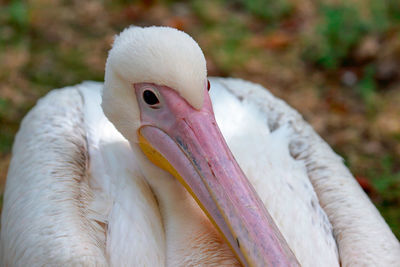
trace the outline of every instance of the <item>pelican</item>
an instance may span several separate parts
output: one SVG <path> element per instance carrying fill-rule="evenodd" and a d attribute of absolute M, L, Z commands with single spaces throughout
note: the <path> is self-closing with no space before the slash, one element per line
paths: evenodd
<path fill-rule="evenodd" d="M 205 58 L 198 44 L 184 32 L 166 27 L 130 27 L 117 36 L 107 59 L 104 83 L 88 82 L 52 91 L 39 101 L 23 120 L 15 141 L 5 189 L 1 229 L 1 262 L 3 266 L 307 266 L 400 266 L 400 245 L 384 220 L 357 183 L 342 161 L 302 118 L 298 113 L 259 85 L 238 79 L 226 78 L 207 78 Z"/>

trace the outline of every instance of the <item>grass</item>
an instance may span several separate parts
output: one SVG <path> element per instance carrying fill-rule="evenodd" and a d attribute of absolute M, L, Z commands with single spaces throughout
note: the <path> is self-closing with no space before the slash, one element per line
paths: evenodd
<path fill-rule="evenodd" d="M 236 3 L 240 7 L 245 9 L 248 12 L 256 17 L 266 21 L 267 22 L 276 22 L 288 16 L 293 12 L 293 6 L 290 1 L 284 0 L 236 0 L 234 1 L 227 1 L 225 2 Z"/>
<path fill-rule="evenodd" d="M 387 220 L 389 225 L 392 229 L 396 236 L 400 236 L 400 215 L 399 211 L 400 201 L 400 169 L 396 169 L 395 166 L 394 160 L 391 156 L 387 156 L 382 158 L 380 163 L 381 169 L 379 172 L 375 170 L 371 172 L 374 172 L 369 176 L 373 177 L 372 182 L 379 195 L 377 202 L 379 203 L 378 208 L 382 214 Z"/>
<path fill-rule="evenodd" d="M 331 5 L 321 4 L 319 7 L 319 11 L 321 23 L 316 26 L 314 34 L 316 38 L 309 41 L 304 54 L 305 59 L 326 69 L 336 69 L 343 64 L 345 64 L 349 56 L 351 50 L 358 43 L 368 30 L 364 21 L 362 20 L 357 8 L 350 5 Z"/>
<path fill-rule="evenodd" d="M 377 89 L 377 84 L 374 77 L 375 77 L 375 66 L 373 65 L 368 65 L 364 67 L 362 79 L 360 81 L 357 86 L 358 92 L 360 95 L 362 99 L 367 105 L 369 109 L 373 109 L 374 108 L 375 100 L 375 96 Z"/>
<path fill-rule="evenodd" d="M 27 5 L 25 1 L 17 0 L 13 0 L 4 8 L 0 9 L 0 22 L 2 25 L 6 25 L 9 27 L 4 27 L 0 32 L 3 34 L 0 34 L 0 47 L 5 45 L 5 43 L 11 42 L 15 44 L 20 42 L 25 39 L 25 34 L 27 33 L 29 26 L 29 14 Z"/>

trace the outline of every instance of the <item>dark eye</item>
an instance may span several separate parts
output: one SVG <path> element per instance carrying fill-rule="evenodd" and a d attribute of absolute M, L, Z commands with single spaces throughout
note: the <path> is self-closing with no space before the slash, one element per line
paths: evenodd
<path fill-rule="evenodd" d="M 210 88 L 210 83 L 208 79 L 207 81 L 207 89 L 209 92 Z"/>
<path fill-rule="evenodd" d="M 160 103 L 158 98 L 157 97 L 155 93 L 149 90 L 145 90 L 144 92 L 143 90 L 143 99 L 147 105 L 153 106 L 156 105 Z"/>

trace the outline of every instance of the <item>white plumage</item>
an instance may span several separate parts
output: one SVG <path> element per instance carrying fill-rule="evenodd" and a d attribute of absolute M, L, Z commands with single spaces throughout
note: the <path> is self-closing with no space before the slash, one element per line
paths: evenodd
<path fill-rule="evenodd" d="M 131 146 L 104 115 L 100 105 L 103 87 L 102 83 L 86 82 L 76 86 L 53 91 L 39 101 L 24 119 L 16 138 L 4 196 L 1 236 L 1 261 L 4 266 L 80 266 L 183 266 L 196 265 L 217 266 L 238 264 L 229 248 L 186 190 L 168 173 L 150 164 L 135 146 Z M 297 112 L 258 85 L 235 79 L 212 78 L 210 95 L 218 124 L 234 156 L 251 182 L 302 266 L 400 266 L 400 245 L 381 216 L 338 157 L 301 117 Z M 149 166 L 142 166 L 147 161 Z"/>

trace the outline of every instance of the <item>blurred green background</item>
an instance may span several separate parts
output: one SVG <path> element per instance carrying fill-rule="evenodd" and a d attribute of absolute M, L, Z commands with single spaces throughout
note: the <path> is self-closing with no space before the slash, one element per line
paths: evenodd
<path fill-rule="evenodd" d="M 344 158 L 347 165 L 382 213 L 396 235 L 400 238 L 400 4 L 398 0 L 350 0 L 346 1 L 296 0 L 219 0 L 158 1 L 154 0 L 130 1 L 119 0 L 87 1 L 38 0 L 24 1 L 16 0 L 10 1 L 0 0 L 0 192 L 4 191 L 4 185 L 13 139 L 22 118 L 38 99 L 52 89 L 78 83 L 84 80 L 103 80 L 104 64 L 114 35 L 129 25 L 166 25 L 186 31 L 198 41 L 206 56 L 209 75 L 239 77 L 260 83 L 300 111 L 322 137 Z"/>

